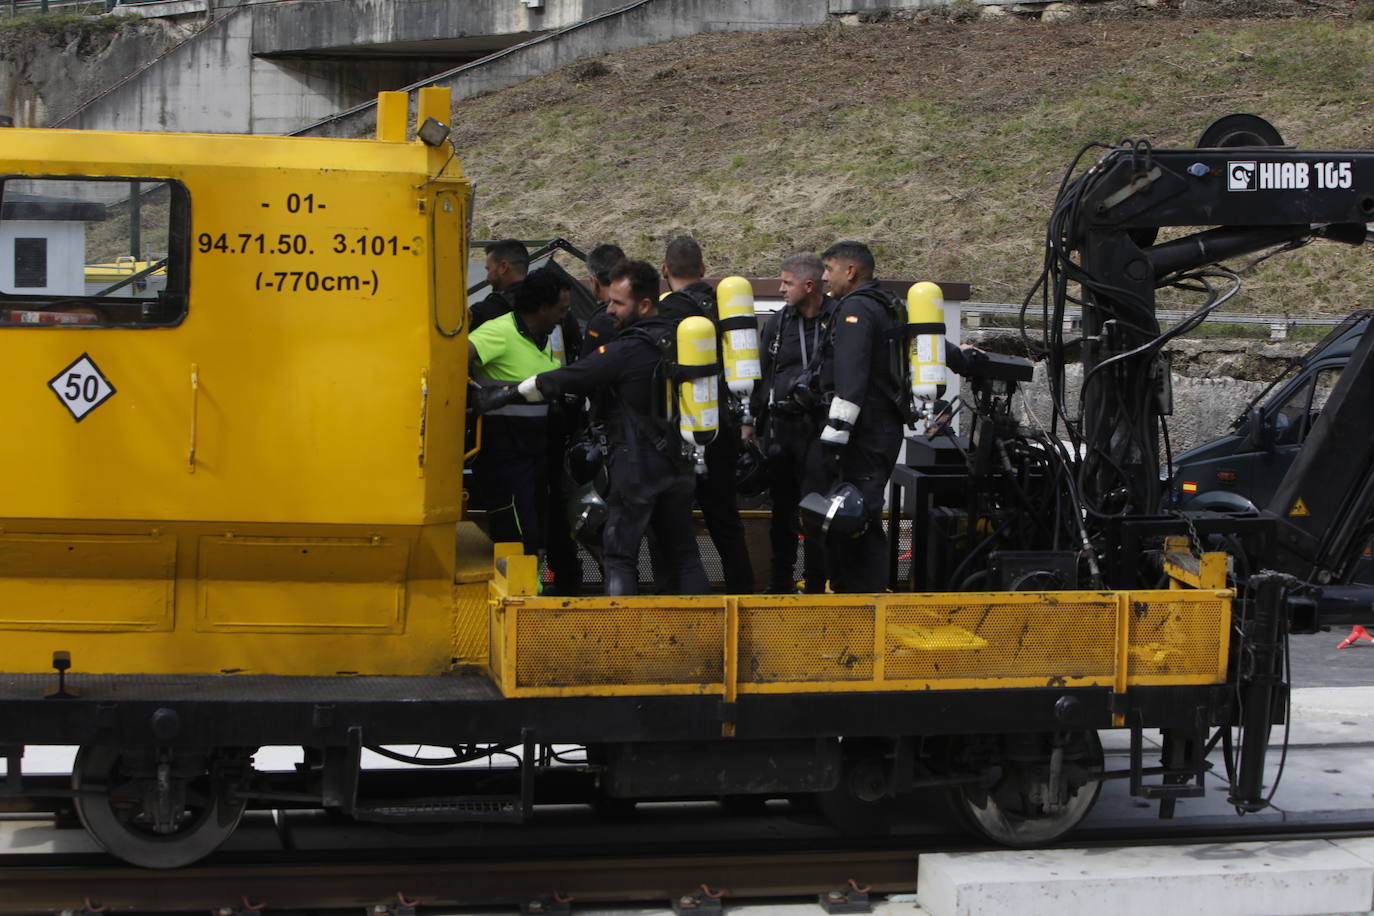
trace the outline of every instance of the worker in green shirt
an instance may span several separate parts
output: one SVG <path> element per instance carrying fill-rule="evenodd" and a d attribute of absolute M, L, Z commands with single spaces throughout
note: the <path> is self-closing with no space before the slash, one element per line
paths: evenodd
<path fill-rule="evenodd" d="M 525 554 L 538 555 L 545 547 L 547 500 L 547 404 L 513 403 L 484 416 L 481 448 L 473 463 L 473 498 L 487 513 L 488 531 L 494 542 L 523 542 Z M 542 269 L 531 272 L 515 290 L 513 310 L 484 323 L 469 334 L 470 377 L 479 385 L 514 382 L 560 367 L 550 347 L 550 334 L 567 315 L 568 306 L 553 275 Z"/>

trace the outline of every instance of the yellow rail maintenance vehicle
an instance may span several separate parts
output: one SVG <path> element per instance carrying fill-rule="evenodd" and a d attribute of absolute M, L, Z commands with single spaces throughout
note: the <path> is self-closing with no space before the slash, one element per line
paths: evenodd
<path fill-rule="evenodd" d="M 539 598 L 534 558 L 488 540 L 464 512 L 466 258 L 472 190 L 446 140 L 448 92 L 421 90 L 413 132 L 405 93 L 382 94 L 376 139 L 352 140 L 11 130 L 0 163 L 0 348 L 7 471 L 0 480 L 0 749 L 9 764 L 4 797 L 34 795 L 21 766 L 26 746 L 79 745 L 66 796 L 93 837 L 114 856 L 145 867 L 178 867 L 213 853 L 249 808 L 324 807 L 363 821 L 522 823 L 560 786 L 578 785 L 579 800 L 813 798 L 842 826 L 879 827 L 892 798 L 926 787 L 948 792 L 972 828 L 1004 844 L 1048 843 L 1080 823 L 1108 775 L 1129 776 L 1135 793 L 1164 800 L 1201 793 L 1208 730 L 1234 724 L 1241 681 L 1233 588 L 1222 553 L 1200 554 L 1181 526 L 1145 532 L 1164 577 L 1100 576 L 1075 589 L 1080 562 L 1107 542 L 1093 534 L 1042 562 L 1023 549 L 1000 558 L 1069 573 L 939 582 L 940 570 L 972 572 L 1022 509 L 965 488 L 982 508 L 927 518 L 910 508 L 939 473 L 894 478 L 893 522 L 917 520 L 919 549 L 904 591 L 872 595 Z M 364 748 L 443 747 L 450 767 L 426 769 L 407 798 L 381 791 L 360 763 Z M 1132 730 L 1131 771 L 1107 775 L 1097 729 Z M 254 753 L 275 746 L 304 748 L 304 763 L 291 773 L 255 770 Z M 978 396 L 993 414 L 1015 384 L 992 371 Z M 1146 728 L 1164 730 L 1163 763 L 1145 767 L 1140 737 Z M 587 749 L 575 764 L 547 751 L 557 744 Z M 514 760 L 497 774 L 457 763 Z M 133 271 L 85 270 L 130 257 Z M 1272 701 L 1251 725 L 1267 733 Z"/>

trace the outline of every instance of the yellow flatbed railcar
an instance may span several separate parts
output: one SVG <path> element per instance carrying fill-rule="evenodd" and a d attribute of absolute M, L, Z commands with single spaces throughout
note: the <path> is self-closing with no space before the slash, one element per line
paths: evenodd
<path fill-rule="evenodd" d="M 466 373 L 466 260 L 472 190 L 448 146 L 409 139 L 407 97 L 383 95 L 376 140 L 6 131 L 0 200 L 10 237 L 28 238 L 0 279 L 0 311 L 75 317 L 0 325 L 6 475 L 0 476 L 0 746 L 9 762 L 8 795 L 25 795 L 21 761 L 25 745 L 80 745 L 71 791 L 85 826 L 110 853 L 145 867 L 182 866 L 214 851 L 249 804 L 319 804 L 368 820 L 526 820 L 547 745 L 583 744 L 596 791 L 618 798 L 813 794 L 862 813 L 919 784 L 948 785 L 978 830 L 1006 842 L 1045 842 L 1074 827 L 1090 808 L 1103 773 L 1098 727 L 1201 729 L 1228 716 L 1231 612 L 1223 558 L 1210 555 L 1190 573 L 1181 553 L 1168 589 L 858 595 L 539 598 L 533 559 L 488 540 L 464 513 L 462 478 Z M 521 791 L 491 796 L 455 786 L 419 799 L 369 799 L 358 775 L 362 748 L 404 743 L 456 747 L 455 760 L 514 747 Z M 88 296 L 85 253 L 123 243 L 133 227 L 165 255 L 153 286 Z M 268 745 L 304 746 L 308 765 L 296 782 L 253 775 L 252 753 Z M 450 118 L 446 91 L 421 90 L 415 123 Z"/>

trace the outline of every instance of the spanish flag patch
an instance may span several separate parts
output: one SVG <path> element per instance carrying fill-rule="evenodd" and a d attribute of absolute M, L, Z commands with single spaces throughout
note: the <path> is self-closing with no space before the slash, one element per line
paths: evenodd
<path fill-rule="evenodd" d="M 859 323 L 859 318 L 855 315 L 849 315 L 844 318 L 846 323 Z"/>

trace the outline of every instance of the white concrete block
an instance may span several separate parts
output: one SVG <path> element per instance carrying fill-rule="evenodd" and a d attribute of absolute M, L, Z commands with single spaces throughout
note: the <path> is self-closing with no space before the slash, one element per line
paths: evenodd
<path fill-rule="evenodd" d="M 1374 867 L 1374 837 L 1364 837 L 1332 841 L 1335 846 L 1355 856 Z"/>
<path fill-rule="evenodd" d="M 921 855 L 918 865 L 918 901 L 933 916 L 1102 916 L 1160 916 L 1296 916 L 1369 911 L 1374 905 L 1374 864 L 1329 840 L 1162 847 L 1075 849 Z"/>
<path fill-rule="evenodd" d="M 814 897 L 806 899 L 791 900 L 774 903 L 745 903 L 726 901 L 726 911 L 732 916 L 823 916 L 824 912 Z M 912 900 L 886 900 L 875 897 L 872 908 L 872 916 L 930 916 Z M 627 916 L 615 911 L 597 913 L 593 911 L 585 916 Z M 628 916 L 659 916 L 664 910 L 628 914 Z M 580 907 L 575 909 L 579 916 L 584 916 L 584 911 Z"/>

